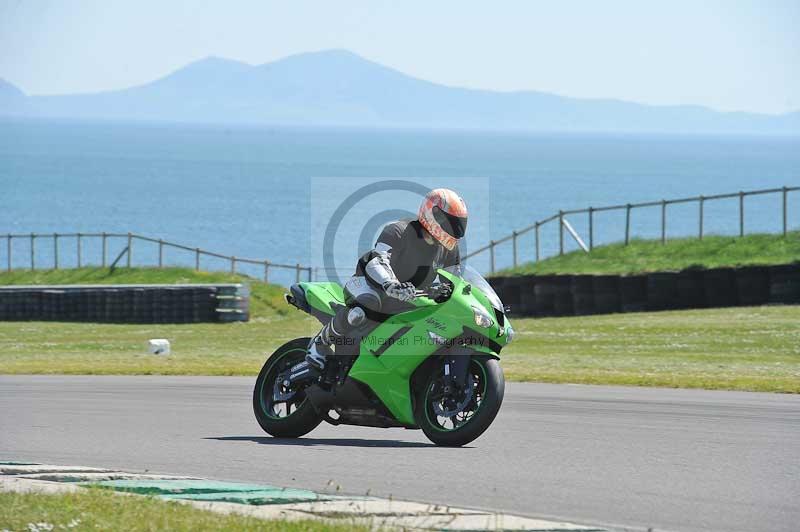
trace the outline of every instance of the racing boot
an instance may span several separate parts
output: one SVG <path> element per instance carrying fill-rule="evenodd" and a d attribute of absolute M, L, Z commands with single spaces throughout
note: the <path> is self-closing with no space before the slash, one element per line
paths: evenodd
<path fill-rule="evenodd" d="M 327 358 L 334 353 L 332 346 L 336 345 L 342 342 L 352 330 L 364 323 L 366 316 L 364 310 L 359 307 L 343 307 L 337 311 L 333 317 L 310 342 L 306 356 L 306 360 L 312 368 L 316 369 L 320 374 L 324 370 Z"/>
<path fill-rule="evenodd" d="M 305 359 L 313 369 L 320 373 L 325 367 L 328 356 L 332 355 L 333 351 L 330 345 L 330 341 L 323 337 L 321 332 L 312 339 L 309 345 Z"/>

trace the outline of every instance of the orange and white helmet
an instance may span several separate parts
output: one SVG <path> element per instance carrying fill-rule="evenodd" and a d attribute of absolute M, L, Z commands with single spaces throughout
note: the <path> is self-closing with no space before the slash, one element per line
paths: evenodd
<path fill-rule="evenodd" d="M 466 204 L 458 194 L 449 189 L 439 188 L 431 191 L 426 195 L 419 209 L 418 218 L 422 226 L 439 242 L 448 250 L 454 250 L 458 240 L 464 236 L 466 230 L 468 214 Z"/>

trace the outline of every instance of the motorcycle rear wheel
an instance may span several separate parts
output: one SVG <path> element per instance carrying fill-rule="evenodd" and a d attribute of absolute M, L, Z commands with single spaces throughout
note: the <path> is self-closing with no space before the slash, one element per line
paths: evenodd
<path fill-rule="evenodd" d="M 441 384 L 444 378 L 441 365 L 432 365 L 427 376 L 422 380 L 426 384 L 416 391 L 415 421 L 432 442 L 440 446 L 463 446 L 478 438 L 491 424 L 499 411 L 504 395 L 504 375 L 498 361 L 494 358 L 475 356 L 470 361 L 469 371 L 472 378 L 473 396 L 470 402 L 458 413 L 450 417 L 437 416 L 437 406 L 441 412 L 442 400 L 436 391 L 441 391 Z"/>
<path fill-rule="evenodd" d="M 267 360 L 261 370 L 256 381 L 253 393 L 253 408 L 256 419 L 263 430 L 274 437 L 291 438 L 301 437 L 316 428 L 322 421 L 303 391 L 299 389 L 288 401 L 276 401 L 273 394 L 279 374 L 294 365 L 303 361 L 311 338 L 299 338 L 286 343 L 278 348 Z"/>

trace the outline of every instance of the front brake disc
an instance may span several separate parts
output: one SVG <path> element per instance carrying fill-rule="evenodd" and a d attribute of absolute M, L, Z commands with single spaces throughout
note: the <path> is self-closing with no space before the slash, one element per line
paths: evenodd
<path fill-rule="evenodd" d="M 446 396 L 440 401 L 435 402 L 432 406 L 435 414 L 439 417 L 445 417 L 450 418 L 462 412 L 471 402 L 473 394 L 474 380 L 471 374 L 467 376 L 467 381 L 465 386 L 465 390 L 457 390 L 456 393 L 461 396 L 457 398 L 450 396 Z"/>

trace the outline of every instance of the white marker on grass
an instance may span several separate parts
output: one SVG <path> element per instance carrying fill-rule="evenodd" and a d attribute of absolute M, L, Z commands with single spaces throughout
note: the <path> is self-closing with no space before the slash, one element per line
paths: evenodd
<path fill-rule="evenodd" d="M 148 342 L 148 349 L 151 354 L 162 355 L 170 355 L 170 342 L 166 339 L 150 339 Z"/>

